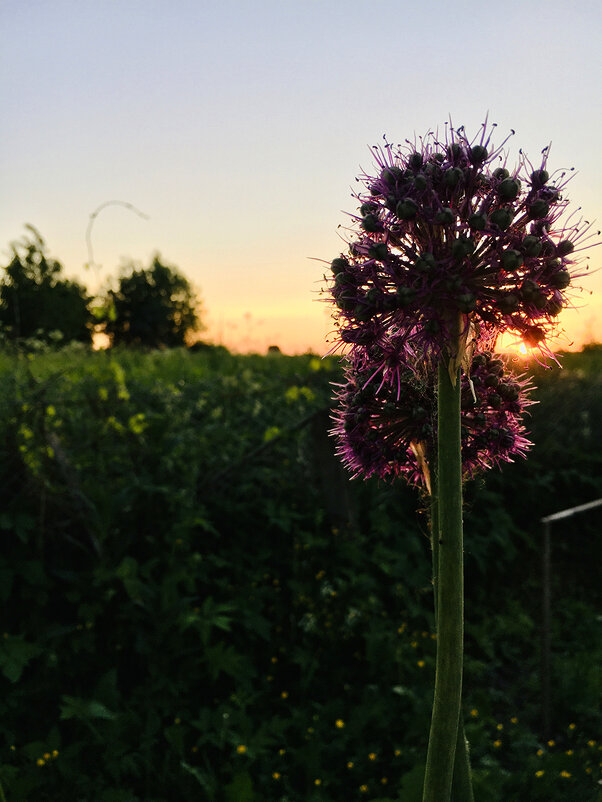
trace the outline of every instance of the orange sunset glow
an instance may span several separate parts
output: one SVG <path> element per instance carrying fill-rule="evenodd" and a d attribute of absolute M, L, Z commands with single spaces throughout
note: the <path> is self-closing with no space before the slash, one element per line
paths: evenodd
<path fill-rule="evenodd" d="M 373 41 L 388 39 L 400 9 L 387 0 L 378 14 L 356 0 L 347 3 L 343 17 L 338 3 L 285 5 L 261 0 L 259 6 L 233 3 L 236 10 L 190 3 L 157 4 L 144 14 L 137 5 L 73 4 L 61 0 L 28 10 L 28 4 L 7 4 L 2 13 L 5 35 L 0 82 L 3 90 L 2 185 L 0 192 L 0 248 L 8 265 L 11 243 L 23 235 L 25 223 L 34 225 L 66 272 L 95 294 L 115 280 L 123 264 L 146 265 L 156 251 L 186 276 L 202 298 L 203 339 L 244 353 L 278 345 L 285 353 L 328 352 L 332 322 L 319 294 L 323 270 L 345 247 L 346 227 L 358 207 L 353 194 L 356 176 L 372 166 L 371 146 L 383 141 L 402 142 L 452 120 L 476 132 L 487 114 L 500 142 L 515 129 L 507 147 L 509 163 L 515 163 L 520 148 L 533 162 L 551 142 L 550 165 L 572 176 L 566 190 L 574 214 L 590 221 L 602 220 L 602 166 L 599 157 L 598 50 L 589 15 L 580 8 L 549 2 L 544 19 L 532 6 L 510 7 L 504 13 L 508 29 L 545 31 L 548 42 L 562 36 L 562 58 L 546 62 L 546 93 L 532 92 L 541 78 L 539 60 L 509 59 L 499 33 L 499 10 L 485 5 L 477 13 L 468 5 L 462 36 L 470 45 L 470 59 L 459 60 L 449 35 L 459 13 L 433 1 L 403 10 L 403 26 L 421 27 L 428 18 L 430 59 L 424 59 L 419 37 L 403 43 L 411 75 L 399 70 L 397 49 L 382 49 L 377 74 L 361 65 L 361 45 L 369 29 Z M 602 337 L 602 248 L 589 251 L 589 270 L 559 321 L 564 331 L 553 348 L 573 350 Z M 442 74 L 454 93 L 442 93 Z M 89 46 L 89 42 L 103 42 L 101 51 Z M 489 64 L 486 70 L 468 65 Z"/>

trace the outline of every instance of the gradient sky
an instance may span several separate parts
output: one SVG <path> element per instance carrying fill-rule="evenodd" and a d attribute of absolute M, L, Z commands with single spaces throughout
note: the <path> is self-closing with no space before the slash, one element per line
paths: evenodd
<path fill-rule="evenodd" d="M 385 134 L 397 142 L 452 119 L 475 133 L 488 110 L 502 138 L 511 127 L 517 132 L 508 145 L 512 156 L 521 147 L 535 159 L 551 140 L 551 168 L 575 167 L 578 172 L 566 193 L 587 218 L 602 223 L 601 70 L 602 15 L 598 2 L 508 0 L 504 3 L 302 0 L 3 0 L 0 9 L 0 88 L 2 123 L 0 130 L 0 255 L 7 261 L 10 242 L 23 236 L 25 222 L 35 225 L 67 272 L 95 290 L 130 259 L 147 265 L 155 250 L 184 273 L 200 291 L 209 328 L 205 338 L 242 350 L 259 349 L 276 342 L 284 351 L 325 351 L 324 337 L 331 327 L 326 307 L 316 300 L 324 265 L 314 259 L 331 260 L 342 249 L 337 228 L 356 207 L 350 192 L 359 168 L 372 165 L 368 149 Z M 568 334 L 558 347 L 602 338 L 602 270 L 583 282 L 586 291 L 576 297 L 577 311 L 568 310 L 561 318 Z M 103 267 L 88 272 L 85 234 L 91 212 L 113 198 L 130 203 L 150 217 L 146 221 L 121 206 L 108 206 L 96 219 L 93 231 L 94 258 Z M 602 247 L 591 251 L 592 270 L 602 264 Z"/>

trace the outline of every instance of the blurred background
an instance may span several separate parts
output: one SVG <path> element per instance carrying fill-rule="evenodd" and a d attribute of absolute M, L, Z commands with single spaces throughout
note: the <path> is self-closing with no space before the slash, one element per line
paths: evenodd
<path fill-rule="evenodd" d="M 574 3 L 509 0 L 503 7 L 459 1 L 453 4 L 336 0 L 283 3 L 274 0 L 209 2 L 146 0 L 115 2 L 6 0 L 0 11 L 3 39 L 0 68 L 3 123 L 0 135 L 0 249 L 21 236 L 26 222 L 36 227 L 68 274 L 96 293 L 125 260 L 148 264 L 155 251 L 182 271 L 203 296 L 208 340 L 242 352 L 277 344 L 286 353 L 326 352 L 325 335 L 332 329 L 328 310 L 318 299 L 323 267 L 342 249 L 341 232 L 357 205 L 350 195 L 360 168 L 371 168 L 370 146 L 386 138 L 398 143 L 451 120 L 476 134 L 486 115 L 498 125 L 499 142 L 514 128 L 508 147 L 513 162 L 521 147 L 534 161 L 551 141 L 550 165 L 577 171 L 567 194 L 588 220 L 601 219 L 602 161 L 599 157 L 600 13 L 596 3 L 583 0 Z M 566 332 L 557 347 L 571 349 L 602 338 L 602 275 L 588 277 L 561 320 Z M 107 206 L 94 221 L 91 255 L 86 238 L 90 215 L 111 199 L 130 203 L 147 218 L 118 205 Z M 600 250 L 591 252 L 591 271 L 600 265 Z"/>

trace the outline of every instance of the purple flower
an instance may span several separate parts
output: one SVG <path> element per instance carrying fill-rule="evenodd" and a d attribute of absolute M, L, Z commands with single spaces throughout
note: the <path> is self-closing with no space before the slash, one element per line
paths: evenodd
<path fill-rule="evenodd" d="M 333 414 L 334 426 L 331 431 L 338 443 L 337 452 L 354 477 L 394 479 L 402 475 L 411 485 L 430 487 L 430 469 L 436 450 L 436 417 L 435 372 L 424 363 L 415 370 L 404 368 L 397 373 L 395 382 L 382 380 L 378 392 L 372 379 L 374 365 L 370 363 L 370 356 L 366 353 L 363 359 L 356 353 L 354 362 L 346 370 L 345 379 L 336 396 L 338 405 Z M 524 409 L 533 403 L 528 397 L 530 381 L 508 372 L 504 360 L 488 351 L 473 356 L 469 377 L 462 375 L 461 394 L 462 460 L 465 479 L 472 477 L 482 470 L 504 462 L 511 462 L 516 455 L 523 456 L 531 444 L 527 438 L 521 420 Z"/>
<path fill-rule="evenodd" d="M 544 149 L 540 164 L 534 167 L 522 153 L 517 167 L 509 170 L 502 149 L 491 144 L 492 129 L 484 123 L 479 137 L 469 141 L 462 128 L 446 127 L 443 139 L 431 131 L 416 144 L 375 146 L 376 171 L 358 178 L 362 187 L 356 196 L 360 205 L 359 214 L 351 216 L 354 223 L 347 252 L 332 261 L 329 289 L 333 301 L 339 342 L 354 352 L 376 345 L 385 353 L 394 338 L 400 363 L 411 364 L 416 355 L 435 359 L 443 352 L 455 353 L 457 330 L 474 332 L 482 347 L 492 348 L 498 335 L 507 331 L 519 335 L 528 346 L 546 350 L 545 339 L 555 330 L 559 313 L 568 305 L 567 290 L 582 271 L 577 267 L 588 238 L 589 224 L 572 216 L 561 222 L 568 203 L 563 194 L 568 179 L 567 172 L 547 173 L 548 148 Z"/>

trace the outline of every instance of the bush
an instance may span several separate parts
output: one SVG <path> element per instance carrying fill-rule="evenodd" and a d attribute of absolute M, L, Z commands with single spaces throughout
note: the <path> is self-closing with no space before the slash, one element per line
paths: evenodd
<path fill-rule="evenodd" d="M 329 382 L 339 376 L 336 361 L 311 357 L 235 357 L 220 350 L 88 353 L 70 349 L 26 358 L 0 355 L 2 480 L 0 590 L 4 604 L 4 639 L 0 641 L 2 781 L 8 800 L 139 800 L 192 799 L 275 802 L 419 799 L 430 709 L 435 650 L 425 501 L 406 488 L 346 481 L 326 437 Z M 574 430 L 580 414 L 599 415 L 599 380 L 589 368 L 597 353 L 568 358 L 565 373 L 542 377 L 532 424 L 538 444 L 530 461 L 472 484 L 467 513 L 467 608 L 466 717 L 479 800 L 596 799 L 598 717 L 591 704 L 596 671 L 593 553 L 569 549 L 561 533 L 554 538 L 555 554 L 568 564 L 557 563 L 555 590 L 555 720 L 552 746 L 539 737 L 538 635 L 538 516 L 600 494 L 600 463 L 593 430 Z M 583 516 L 578 525 L 581 547 L 592 540 L 595 520 Z M 587 478 L 574 468 L 578 452 L 587 465 Z M 562 396 L 558 416 L 549 414 Z M 545 439 L 552 418 L 555 435 Z"/>

